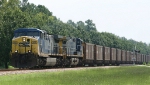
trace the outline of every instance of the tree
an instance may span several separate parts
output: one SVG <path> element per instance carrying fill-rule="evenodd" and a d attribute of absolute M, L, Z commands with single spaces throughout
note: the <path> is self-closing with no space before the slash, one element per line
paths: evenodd
<path fill-rule="evenodd" d="M 77 28 L 76 24 L 71 20 L 68 20 L 67 23 L 68 24 L 74 28 Z"/>
<path fill-rule="evenodd" d="M 52 16 L 52 12 L 49 11 L 46 7 L 42 5 L 38 5 L 37 8 L 37 12 L 40 13 L 41 12 L 47 15 L 48 16 Z"/>
<path fill-rule="evenodd" d="M 89 20 L 85 21 L 86 25 L 86 30 L 89 31 L 94 30 L 92 31 L 97 31 L 96 28 L 96 27 L 92 20 L 88 19 Z"/>

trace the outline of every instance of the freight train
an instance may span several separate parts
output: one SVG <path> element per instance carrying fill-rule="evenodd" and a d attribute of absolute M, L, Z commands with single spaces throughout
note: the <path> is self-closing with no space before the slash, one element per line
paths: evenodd
<path fill-rule="evenodd" d="M 134 54 L 133 52 L 128 51 L 115 48 L 113 48 L 102 46 L 84 42 L 82 39 L 78 38 L 67 37 L 59 35 L 51 35 L 46 32 L 46 31 L 34 28 L 20 28 L 14 31 L 14 36 L 12 40 L 12 45 L 11 58 L 11 65 L 17 68 L 31 68 L 37 66 L 80 66 L 91 65 L 89 66 L 98 65 L 107 65 L 132 64 L 134 60 L 135 64 L 142 64 L 143 62 L 148 63 L 150 60 L 150 56 L 148 55 L 138 53 Z"/>

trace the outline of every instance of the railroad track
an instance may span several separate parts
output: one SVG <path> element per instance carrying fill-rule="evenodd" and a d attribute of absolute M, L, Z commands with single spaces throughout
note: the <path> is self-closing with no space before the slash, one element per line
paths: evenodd
<path fill-rule="evenodd" d="M 29 73 L 42 72 L 59 72 L 57 71 L 61 72 L 71 70 L 79 70 L 88 69 L 101 68 L 108 68 L 119 67 L 121 66 L 99 66 L 97 67 L 82 67 L 68 68 L 64 67 L 60 68 L 61 67 L 57 68 L 46 68 L 42 69 L 44 68 L 32 69 L 1 69 L 0 72 L 0 76 L 5 75 L 10 75 L 23 74 Z"/>
<path fill-rule="evenodd" d="M 78 68 L 76 69 L 81 68 L 92 68 L 92 66 L 85 66 L 87 67 L 81 66 L 77 66 L 79 67 L 42 67 L 28 68 L 24 68 L 18 69 L 20 68 L 7 69 L 0 69 L 0 72 L 5 71 L 17 71 L 30 70 L 40 70 L 53 69 L 69 69 L 73 68 L 71 69 L 75 68 L 73 69 Z M 107 66 L 96 66 L 99 67 L 109 67 Z M 109 66 L 112 67 L 114 66 Z M 93 66 L 93 68 L 94 68 L 94 67 Z"/>
<path fill-rule="evenodd" d="M 0 72 L 5 71 L 17 71 L 30 70 L 40 70 L 53 69 L 69 69 L 73 68 L 71 69 L 75 68 L 73 69 L 78 68 L 76 69 L 81 68 L 95 68 L 91 66 L 85 66 L 87 67 L 81 66 L 77 66 L 79 67 L 41 67 L 27 68 L 22 68 L 24 69 L 20 68 L 22 69 L 17 68 L 9 69 L 0 69 Z M 100 68 L 109 67 L 119 67 L 117 66 L 95 66 Z M 129 64 L 125 65 L 127 64 L 123 64 L 119 66 L 129 66 L 134 64 L 127 65 Z"/>
<path fill-rule="evenodd" d="M 13 71 L 19 71 L 26 70 L 30 70 L 28 69 L 19 69 L 15 68 L 17 69 L 0 69 L 0 72 L 4 72 Z"/>
<path fill-rule="evenodd" d="M 22 68 L 24 69 L 20 68 L 22 69 L 17 68 L 9 69 L 0 69 L 0 72 L 9 71 L 18 71 L 31 70 L 39 70 L 52 69 L 61 69 L 74 68 L 75 67 L 42 67 L 38 68 L 40 67 L 36 68 Z M 81 67 L 76 67 L 75 68 L 79 68 Z"/>

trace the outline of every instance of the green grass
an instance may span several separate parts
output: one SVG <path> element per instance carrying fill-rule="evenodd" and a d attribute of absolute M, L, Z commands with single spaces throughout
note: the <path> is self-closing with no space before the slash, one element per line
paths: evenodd
<path fill-rule="evenodd" d="M 8 66 L 7 70 L 8 69 L 16 69 L 12 66 Z M 0 70 L 3 69 L 7 69 L 3 66 L 0 66 Z"/>
<path fill-rule="evenodd" d="M 25 74 L 10 75 L 0 76 L 0 85 L 149 85 L 150 83 L 150 67 L 142 66 L 131 66 L 129 67 L 126 66 L 122 67 L 110 68 L 104 69 L 104 68 L 81 70 L 70 71 L 54 72 L 35 73 Z"/>

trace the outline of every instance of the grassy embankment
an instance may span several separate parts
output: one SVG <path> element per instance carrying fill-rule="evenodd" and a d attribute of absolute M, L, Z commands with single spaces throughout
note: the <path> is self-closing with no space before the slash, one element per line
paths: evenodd
<path fill-rule="evenodd" d="M 0 85 L 149 85 L 150 83 L 150 67 L 142 66 L 132 66 L 128 67 L 123 67 L 109 68 L 105 69 L 103 68 L 83 70 L 68 71 L 56 72 L 52 72 L 36 73 L 24 74 L 10 75 L 0 76 Z"/>

